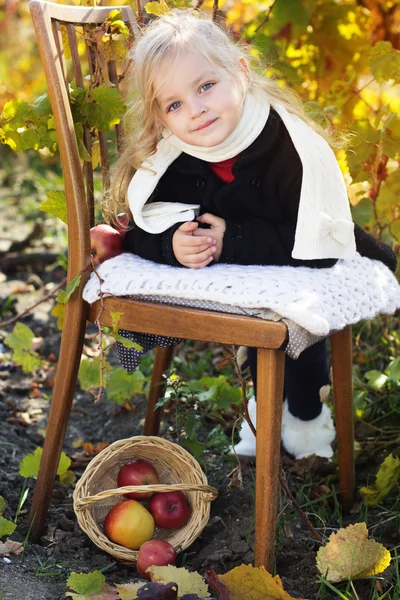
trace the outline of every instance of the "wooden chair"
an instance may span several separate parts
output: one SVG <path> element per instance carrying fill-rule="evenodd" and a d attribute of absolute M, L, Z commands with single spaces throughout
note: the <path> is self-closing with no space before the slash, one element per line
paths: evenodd
<path fill-rule="evenodd" d="M 99 314 L 99 303 L 89 306 L 82 299 L 82 290 L 89 276 L 87 268 L 90 264 L 90 228 L 93 224 L 93 175 L 90 162 L 85 162 L 82 168 L 70 107 L 67 81 L 68 73 L 63 48 L 66 27 L 72 60 L 72 74 L 78 87 L 85 87 L 76 38 L 76 28 L 85 28 L 104 22 L 113 7 L 77 7 L 55 4 L 40 0 L 32 0 L 29 5 L 33 20 L 45 73 L 58 136 L 68 210 L 68 279 L 72 280 L 78 273 L 82 273 L 82 283 L 67 304 L 57 372 L 40 469 L 31 509 L 32 524 L 31 539 L 37 540 L 43 528 L 67 425 L 75 388 L 87 321 L 95 321 Z M 280 463 L 280 440 L 284 370 L 284 353 L 282 349 L 288 334 L 285 323 L 215 312 L 141 302 L 126 298 L 104 298 L 105 309 L 101 314 L 101 324 L 111 326 L 111 311 L 121 312 L 120 329 L 233 345 L 258 347 L 255 551 L 255 564 L 271 570 L 273 566 L 277 492 Z M 348 510 L 353 504 L 354 484 L 351 330 L 346 328 L 331 337 L 341 498 L 344 509 Z M 170 366 L 172 347 L 156 351 L 144 433 L 158 434 L 160 411 L 154 411 L 154 406 L 162 392 L 161 375 Z M 103 182 L 108 186 L 108 156 L 106 134 L 100 133 Z M 122 9 L 123 18 L 133 34 L 136 26 L 132 9 L 125 5 Z M 94 74 L 96 55 L 89 45 L 86 50 L 90 73 Z M 118 80 L 115 63 L 110 61 L 107 65 L 110 80 L 117 84 Z M 89 153 L 91 146 L 90 133 L 87 127 L 84 132 L 85 145 Z M 117 137 L 122 133 L 117 126 Z"/>

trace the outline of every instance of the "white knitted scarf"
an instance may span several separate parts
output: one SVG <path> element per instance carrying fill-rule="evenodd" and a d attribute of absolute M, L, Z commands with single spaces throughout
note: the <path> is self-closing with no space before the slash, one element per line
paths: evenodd
<path fill-rule="evenodd" d="M 153 202 L 146 204 L 155 189 L 158 182 L 168 168 L 183 152 L 206 162 L 219 162 L 236 156 L 251 145 L 264 129 L 272 106 L 282 119 L 302 162 L 303 174 L 295 241 L 292 256 L 298 259 L 339 258 L 352 258 L 356 251 L 353 225 L 345 186 L 341 172 L 333 152 L 325 140 L 297 116 L 290 113 L 279 103 L 270 102 L 265 92 L 247 92 L 242 115 L 236 128 L 224 141 L 214 147 L 200 147 L 187 144 L 165 129 L 155 152 L 134 175 L 128 187 L 128 202 L 135 224 L 140 228 L 152 234 L 161 233 L 176 223 L 193 220 L 199 213 L 200 205 L 170 202 Z"/>

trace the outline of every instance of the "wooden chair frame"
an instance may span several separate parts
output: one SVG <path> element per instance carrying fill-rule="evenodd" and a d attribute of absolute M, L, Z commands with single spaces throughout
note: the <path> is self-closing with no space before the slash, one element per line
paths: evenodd
<path fill-rule="evenodd" d="M 90 228 L 93 223 L 93 176 L 90 163 L 86 163 L 83 171 L 75 135 L 68 94 L 67 73 L 63 53 L 60 24 L 66 25 L 77 86 L 84 86 L 75 36 L 75 27 L 104 22 L 110 11 L 117 7 L 77 7 L 53 4 L 42 0 L 31 0 L 30 7 L 45 73 L 58 136 L 60 153 L 64 177 L 68 216 L 68 281 L 81 272 L 81 283 L 67 304 L 57 372 L 40 469 L 31 509 L 32 526 L 31 539 L 37 540 L 43 529 L 73 399 L 87 321 L 95 321 L 99 316 L 99 301 L 90 306 L 82 300 L 82 290 L 87 280 L 90 261 Z M 111 311 L 121 312 L 120 327 L 128 330 L 223 344 L 252 346 L 258 348 L 257 389 L 257 422 L 255 532 L 255 565 L 273 569 L 277 493 L 280 464 L 280 441 L 284 371 L 284 345 L 287 338 L 286 324 L 223 313 L 142 302 L 127 298 L 105 298 L 100 320 L 103 325 L 111 325 Z M 351 329 L 346 328 L 331 337 L 341 498 L 344 509 L 348 510 L 354 502 L 354 483 Z M 172 347 L 156 351 L 144 434 L 158 434 L 160 411 L 153 408 L 163 390 L 159 383 L 171 360 Z M 108 170 L 107 142 L 104 134 L 100 133 L 103 181 L 107 184 Z M 122 6 L 123 19 L 134 33 L 136 25 L 132 8 Z M 110 81 L 117 82 L 115 64 L 110 62 L 108 66 Z M 90 131 L 85 127 L 85 144 L 90 153 Z M 93 56 L 88 48 L 89 66 L 93 67 Z"/>

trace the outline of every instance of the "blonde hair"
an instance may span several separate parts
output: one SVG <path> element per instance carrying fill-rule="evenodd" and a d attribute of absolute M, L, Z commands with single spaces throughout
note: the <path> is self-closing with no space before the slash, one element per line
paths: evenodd
<path fill-rule="evenodd" d="M 191 53 L 204 56 L 213 66 L 226 72 L 240 82 L 238 75 L 238 62 L 244 59 L 248 64 L 252 62 L 248 48 L 242 44 L 232 41 L 225 32 L 207 16 L 191 9 L 187 10 L 174 9 L 169 13 L 152 21 L 146 28 L 130 53 L 131 69 L 128 85 L 134 92 L 133 101 L 124 118 L 124 137 L 123 150 L 113 170 L 111 191 L 104 203 L 104 218 L 111 222 L 120 211 L 130 214 L 127 198 L 127 188 L 134 173 L 155 151 L 163 129 L 160 111 L 157 101 L 156 79 L 162 71 L 162 63 L 167 58 L 176 61 L 182 54 Z M 250 90 L 261 89 L 265 91 L 270 99 L 281 104 L 291 113 L 296 115 L 308 124 L 321 135 L 333 146 L 338 145 L 327 131 L 309 118 L 299 97 L 288 86 L 280 87 L 277 82 L 251 69 Z"/>

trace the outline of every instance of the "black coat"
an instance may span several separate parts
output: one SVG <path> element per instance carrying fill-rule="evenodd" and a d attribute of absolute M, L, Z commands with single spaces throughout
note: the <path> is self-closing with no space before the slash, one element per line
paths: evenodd
<path fill-rule="evenodd" d="M 272 109 L 263 130 L 257 139 L 239 155 L 232 169 L 235 180 L 230 183 L 223 182 L 205 162 L 183 153 L 173 162 L 159 181 L 151 200 L 166 202 L 176 202 L 201 205 L 200 214 L 208 212 L 225 219 L 226 226 L 220 263 L 305 266 L 318 267 L 331 267 L 337 259 L 298 260 L 292 258 L 302 178 L 302 167 L 300 159 L 286 128 L 278 114 Z M 160 234 L 150 234 L 134 226 L 125 236 L 125 250 L 158 263 L 181 266 L 172 252 L 172 237 L 180 223 Z M 356 226 L 356 236 L 357 248 L 362 254 L 383 260 L 393 269 L 394 255 L 389 248 L 379 243 Z"/>

